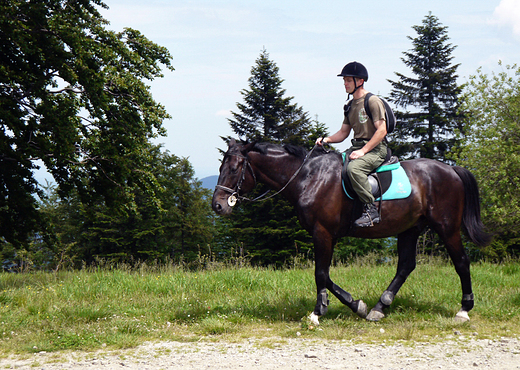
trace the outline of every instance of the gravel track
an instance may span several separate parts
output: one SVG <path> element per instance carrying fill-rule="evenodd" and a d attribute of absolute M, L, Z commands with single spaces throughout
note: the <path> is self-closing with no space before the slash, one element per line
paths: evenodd
<path fill-rule="evenodd" d="M 133 349 L 113 351 L 46 353 L 42 352 L 32 355 L 28 358 L 17 358 L 13 357 L 0 359 L 0 369 L 43 369 L 47 370 L 68 369 L 103 369 L 107 370 L 124 369 L 154 370 L 163 369 L 286 369 L 389 369 L 498 369 L 503 370 L 520 369 L 520 340 L 516 338 L 504 338 L 492 340 L 480 340 L 459 336 L 434 344 L 424 342 L 383 344 L 357 344 L 351 341 L 334 341 L 299 339 L 253 339 L 239 343 L 217 342 L 169 342 L 147 343 Z"/>

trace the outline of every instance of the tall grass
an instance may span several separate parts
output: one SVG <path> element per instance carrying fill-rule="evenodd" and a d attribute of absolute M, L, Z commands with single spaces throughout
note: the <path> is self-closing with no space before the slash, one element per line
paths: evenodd
<path fill-rule="evenodd" d="M 134 269 L 123 266 L 104 266 L 92 269 L 51 273 L 0 274 L 0 353 L 19 353 L 73 349 L 121 348 L 135 346 L 150 340 L 241 340 L 247 337 L 300 337 L 356 340 L 360 341 L 401 340 L 431 340 L 452 335 L 454 331 L 479 337 L 516 336 L 520 333 L 520 263 L 512 262 L 500 265 L 480 263 L 471 266 L 476 300 L 470 323 L 458 324 L 452 319 L 460 307 L 461 293 L 459 279 L 450 263 L 438 261 L 420 264 L 400 291 L 385 319 L 379 323 L 370 323 L 360 319 L 331 295 L 329 311 L 321 320 L 320 328 L 313 328 L 305 319 L 315 306 L 314 272 L 312 268 L 293 268 L 280 270 L 212 264 L 202 271 L 190 271 L 178 266 L 142 266 Z M 356 298 L 362 298 L 372 308 L 395 274 L 395 264 L 364 259 L 347 266 L 336 266 L 331 269 L 332 279 Z"/>

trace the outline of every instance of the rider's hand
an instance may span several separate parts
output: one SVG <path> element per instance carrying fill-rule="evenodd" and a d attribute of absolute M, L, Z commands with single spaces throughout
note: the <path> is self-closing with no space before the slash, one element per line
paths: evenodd
<path fill-rule="evenodd" d="M 349 158 L 352 160 L 359 158 L 365 155 L 364 151 L 361 149 L 354 151 L 350 154 Z"/>
<path fill-rule="evenodd" d="M 328 142 L 324 141 L 325 138 L 321 137 L 320 137 L 316 140 L 316 145 L 322 146 Z"/>

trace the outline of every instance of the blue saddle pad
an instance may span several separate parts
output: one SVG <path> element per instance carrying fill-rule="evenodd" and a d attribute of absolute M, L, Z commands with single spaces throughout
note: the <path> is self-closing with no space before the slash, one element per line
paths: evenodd
<path fill-rule="evenodd" d="M 386 200 L 403 199 L 408 197 L 411 193 L 412 187 L 409 179 L 407 175 L 401 165 L 396 169 L 391 170 L 392 175 L 392 179 L 391 184 L 387 191 L 382 194 L 382 200 Z"/>
<path fill-rule="evenodd" d="M 376 199 L 377 201 L 381 200 L 390 200 L 403 199 L 408 197 L 411 193 L 412 189 L 410 181 L 406 173 L 399 163 L 389 166 L 385 166 L 389 168 L 375 170 L 380 178 L 382 182 L 390 180 L 390 184 L 385 190 L 381 197 Z M 342 181 L 343 188 L 346 194 L 349 198 L 354 199 L 347 191 L 343 179 Z M 387 178 L 383 180 L 383 177 L 387 177 L 391 175 L 391 179 Z"/>

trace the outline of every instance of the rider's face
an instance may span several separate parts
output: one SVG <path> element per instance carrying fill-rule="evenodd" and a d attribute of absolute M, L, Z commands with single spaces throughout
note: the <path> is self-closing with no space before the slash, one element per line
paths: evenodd
<path fill-rule="evenodd" d="M 345 89 L 348 94 L 352 94 L 353 93 L 356 86 L 355 87 L 355 82 L 353 77 L 343 77 Z"/>

